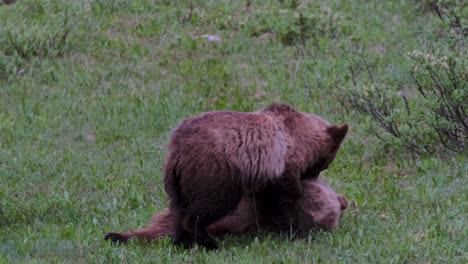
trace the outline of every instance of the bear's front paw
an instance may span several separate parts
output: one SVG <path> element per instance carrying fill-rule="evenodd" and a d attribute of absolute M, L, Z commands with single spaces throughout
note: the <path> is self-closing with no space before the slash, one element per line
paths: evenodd
<path fill-rule="evenodd" d="M 116 242 L 122 243 L 126 243 L 128 240 L 128 236 L 118 233 L 107 233 L 104 237 L 104 238 L 106 241 L 110 239 L 112 243 L 118 243 Z"/>

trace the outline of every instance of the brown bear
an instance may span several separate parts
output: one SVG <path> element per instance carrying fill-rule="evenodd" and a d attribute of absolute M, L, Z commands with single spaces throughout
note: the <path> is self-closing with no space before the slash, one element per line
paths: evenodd
<path fill-rule="evenodd" d="M 343 211 L 347 209 L 349 204 L 348 200 L 342 195 L 338 194 L 328 186 L 316 180 L 304 180 L 302 183 L 303 193 L 297 202 L 296 213 L 290 216 L 290 225 L 283 228 L 275 223 L 276 219 L 267 217 L 260 212 L 256 207 L 256 201 L 249 198 L 243 198 L 236 209 L 218 221 L 210 225 L 207 229 L 209 233 L 217 236 L 221 236 L 226 234 L 243 233 L 261 228 L 273 232 L 279 232 L 284 231 L 291 232 L 295 235 L 303 236 L 311 231 L 321 229 L 329 231 L 336 228 Z"/>
<path fill-rule="evenodd" d="M 302 182 L 303 194 L 298 201 L 299 209 L 297 217 L 301 218 L 299 222 L 302 226 L 296 228 L 303 229 L 305 232 L 318 229 L 332 230 L 337 227 L 339 219 L 342 213 L 348 206 L 348 200 L 343 196 L 335 192 L 328 186 L 315 180 L 305 180 Z M 278 232 L 282 231 L 269 219 L 259 215 L 255 207 L 255 200 L 244 197 L 241 200 L 236 209 L 219 220 L 208 226 L 207 230 L 209 234 L 216 236 L 223 236 L 229 234 L 239 234 L 257 230 L 260 228 L 272 232 Z M 147 241 L 159 239 L 168 236 L 173 236 L 175 232 L 174 223 L 174 214 L 167 208 L 160 212 L 154 215 L 150 223 L 145 227 L 140 229 L 119 233 L 110 233 L 106 234 L 105 239 L 110 239 L 114 242 L 126 242 L 130 239 L 134 238 Z"/>
<path fill-rule="evenodd" d="M 175 226 L 174 243 L 189 246 L 195 242 L 210 249 L 216 248 L 216 241 L 207 233 L 207 227 L 235 209 L 242 197 L 252 197 L 256 202 L 256 210 L 267 219 L 273 219 L 272 223 L 278 229 L 285 229 L 293 225 L 300 226 L 297 215 L 298 201 L 302 194 L 301 179 L 315 179 L 333 160 L 348 130 L 348 125 L 337 126 L 331 125 L 325 120 L 315 115 L 301 112 L 286 104 L 273 104 L 256 112 L 209 112 L 185 119 L 172 131 L 165 168 L 164 185 L 170 201 L 169 208 Z"/>
<path fill-rule="evenodd" d="M 268 216 L 281 229 L 291 226 L 291 216 L 296 212 L 297 200 L 302 194 L 301 179 L 315 179 L 333 160 L 348 130 L 348 125 L 335 126 L 318 116 L 298 111 L 286 104 L 272 104 L 257 112 L 209 112 L 185 119 L 172 131 L 165 168 L 164 184 L 170 202 L 169 207 L 174 216 L 176 226 L 174 243 L 189 247 L 195 242 L 210 249 L 217 248 L 215 240 L 208 235 L 206 227 L 234 210 L 243 196 L 253 196 L 262 215 Z"/>

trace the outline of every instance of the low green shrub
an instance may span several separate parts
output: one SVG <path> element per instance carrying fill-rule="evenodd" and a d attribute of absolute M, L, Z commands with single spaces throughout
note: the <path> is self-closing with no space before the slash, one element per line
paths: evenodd
<path fill-rule="evenodd" d="M 468 53 L 465 45 L 459 45 L 460 37 L 455 41 L 445 41 L 438 44 L 436 48 L 427 47 L 408 53 L 407 57 L 410 67 L 409 73 L 410 79 L 400 78 L 381 78 L 363 58 L 359 56 L 350 60 L 347 66 L 349 70 L 346 78 L 351 84 L 338 95 L 347 98 L 341 101 L 345 106 L 366 114 L 374 119 L 377 123 L 386 133 L 382 134 L 381 130 L 377 130 L 373 126 L 369 131 L 390 146 L 403 146 L 418 154 L 427 153 L 433 153 L 441 149 L 447 149 L 461 153 L 467 149 L 468 133 L 468 59 Z M 365 72 L 368 76 L 367 81 L 356 83 L 356 75 Z"/>

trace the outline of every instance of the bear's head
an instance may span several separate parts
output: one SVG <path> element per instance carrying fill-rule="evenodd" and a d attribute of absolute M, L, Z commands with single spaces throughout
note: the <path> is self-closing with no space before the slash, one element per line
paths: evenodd
<path fill-rule="evenodd" d="M 349 202 L 344 196 L 337 193 L 326 184 L 313 180 L 306 180 L 302 181 L 304 190 L 306 190 L 299 201 L 300 217 L 301 223 L 305 230 L 321 229 L 330 230 L 335 229 L 338 225 L 339 220 L 344 210 L 348 209 Z"/>
<path fill-rule="evenodd" d="M 321 171 L 325 170 L 335 158 L 340 146 L 348 131 L 348 125 L 344 124 L 339 126 L 330 124 L 328 121 L 316 115 L 298 111 L 288 104 L 274 103 L 259 111 L 273 116 L 279 122 L 284 123 L 290 137 L 292 143 L 293 155 L 287 160 L 300 170 L 302 174 L 300 179 L 310 179 L 317 178 Z"/>
<path fill-rule="evenodd" d="M 328 167 L 335 158 L 340 146 L 348 131 L 348 124 L 338 125 L 330 125 L 326 120 L 314 115 L 308 115 L 307 117 L 310 121 L 311 130 L 312 130 L 318 135 L 314 141 L 314 142 L 309 143 L 315 147 L 313 151 L 314 156 L 310 159 L 310 162 L 305 172 L 302 176 L 301 179 L 317 178 L 322 171 L 328 168 Z"/>

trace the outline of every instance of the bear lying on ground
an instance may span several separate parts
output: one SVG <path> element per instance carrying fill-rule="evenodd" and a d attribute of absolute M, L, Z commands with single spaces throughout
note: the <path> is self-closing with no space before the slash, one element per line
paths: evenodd
<path fill-rule="evenodd" d="M 348 130 L 348 125 L 337 126 L 331 125 L 325 120 L 315 115 L 301 112 L 286 104 L 273 104 L 256 112 L 209 112 L 185 119 L 172 131 L 164 173 L 164 185 L 169 198 L 169 209 L 174 226 L 174 243 L 187 247 L 197 243 L 210 249 L 217 248 L 216 242 L 208 233 L 207 227 L 225 216 L 236 208 L 243 197 L 252 197 L 256 204 L 255 209 L 266 219 L 271 219 L 271 224 L 278 230 L 286 229 L 292 226 L 302 226 L 300 222 L 302 218 L 298 215 L 299 201 L 303 194 L 301 180 L 316 179 L 321 171 L 327 168 L 334 158 Z M 299 228 L 298 233 L 304 231 Z"/>
<path fill-rule="evenodd" d="M 295 228 L 303 229 L 306 232 L 320 229 L 331 230 L 337 227 L 339 219 L 343 211 L 347 209 L 348 205 L 348 200 L 343 196 L 335 192 L 328 186 L 315 180 L 306 180 L 302 181 L 303 195 L 298 201 L 299 214 L 295 215 L 301 219 L 298 222 L 303 226 L 296 226 Z M 280 232 L 276 225 L 270 219 L 258 214 L 255 207 L 255 200 L 243 197 L 235 210 L 207 227 L 208 233 L 218 237 L 230 234 L 240 234 L 255 231 L 262 229 L 271 232 Z M 167 236 L 173 237 L 175 233 L 173 212 L 167 208 L 162 211 L 154 215 L 149 224 L 143 228 L 126 232 L 118 233 L 110 233 L 106 234 L 105 239 L 110 239 L 114 242 L 125 242 L 133 238 L 148 241 L 160 239 Z"/>

